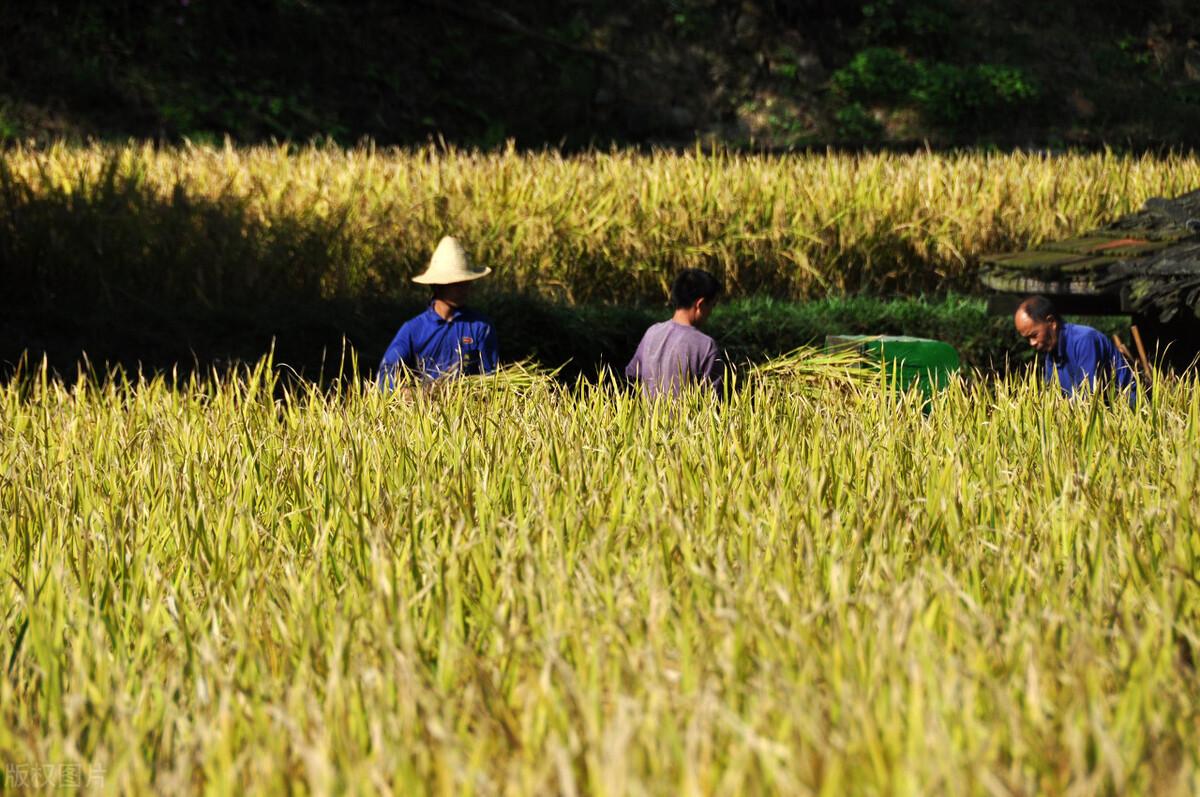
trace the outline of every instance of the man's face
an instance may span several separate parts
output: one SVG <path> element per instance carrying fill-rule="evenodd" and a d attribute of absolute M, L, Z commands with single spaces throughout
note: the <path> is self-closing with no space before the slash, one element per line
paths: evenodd
<path fill-rule="evenodd" d="M 1048 353 L 1054 350 L 1057 343 L 1059 324 L 1057 318 L 1052 316 L 1046 320 L 1038 322 L 1033 320 L 1025 311 L 1021 310 L 1015 314 L 1014 319 L 1015 326 L 1019 335 L 1027 340 L 1030 346 L 1040 353 Z"/>
<path fill-rule="evenodd" d="M 693 306 L 693 312 L 694 322 L 698 327 L 706 322 L 711 313 L 716 301 L 715 299 L 699 298 Z"/>
<path fill-rule="evenodd" d="M 460 282 L 438 286 L 435 291 L 435 297 L 441 300 L 454 309 L 458 309 L 466 305 L 470 292 L 471 282 Z"/>

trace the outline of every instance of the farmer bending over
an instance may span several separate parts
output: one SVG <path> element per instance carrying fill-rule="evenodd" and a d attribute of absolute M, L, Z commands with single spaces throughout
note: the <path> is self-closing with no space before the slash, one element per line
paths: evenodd
<path fill-rule="evenodd" d="M 1085 384 L 1089 390 L 1102 389 L 1112 380 L 1120 391 L 1131 387 L 1134 382 L 1133 373 L 1129 365 L 1106 336 L 1092 327 L 1062 322 L 1050 300 L 1042 296 L 1033 296 L 1021 302 L 1014 316 L 1015 329 L 1037 351 L 1045 355 L 1044 373 L 1047 383 L 1057 379 L 1065 395 L 1071 396 Z"/>
<path fill-rule="evenodd" d="M 491 268 L 479 269 L 470 264 L 462 245 L 453 237 L 444 237 L 437 247 L 426 271 L 412 280 L 417 284 L 432 285 L 433 297 L 426 310 L 402 325 L 386 351 L 380 364 L 378 383 L 384 387 L 395 387 L 397 374 L 402 370 L 416 373 L 427 379 L 468 374 L 488 373 L 496 369 L 498 358 L 497 338 L 491 323 L 484 317 L 466 308 L 472 281 L 490 274 Z"/>
<path fill-rule="evenodd" d="M 713 339 L 699 330 L 710 314 L 721 290 L 720 284 L 713 275 L 703 270 L 687 269 L 677 276 L 670 292 L 675 310 L 671 319 L 651 326 L 645 333 L 625 371 L 626 377 L 640 382 L 645 395 L 652 397 L 665 393 L 677 394 L 684 383 L 708 384 L 719 392 L 723 368 L 717 347 Z"/>

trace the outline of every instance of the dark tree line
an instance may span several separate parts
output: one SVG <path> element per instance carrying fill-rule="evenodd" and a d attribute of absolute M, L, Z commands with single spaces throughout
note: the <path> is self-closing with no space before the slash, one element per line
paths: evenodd
<path fill-rule="evenodd" d="M 836 140 L 938 137 L 948 142 L 987 139 L 1000 124 L 1033 141 L 1065 137 L 1173 139 L 1200 125 L 1200 7 L 1177 0 L 1130 3 L 1119 0 L 984 0 L 528 0 L 517 4 L 498 0 L 145 0 L 44 0 L 28 4 L 11 0 L 0 8 L 0 139 L 42 134 L 303 140 L 319 135 L 348 143 L 367 136 L 383 143 L 407 143 L 435 137 L 487 146 L 511 139 L 527 145 L 686 140 L 698 134 L 787 144 Z M 899 85 L 894 73 L 913 73 Z"/>

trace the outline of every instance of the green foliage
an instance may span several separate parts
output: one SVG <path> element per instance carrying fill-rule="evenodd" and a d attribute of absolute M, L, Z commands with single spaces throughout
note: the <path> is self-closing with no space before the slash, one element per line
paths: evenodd
<path fill-rule="evenodd" d="M 1181 54 L 1200 29 L 1200 6 L 1179 3 L 1123 3 L 1118 0 L 982 3 L 959 0 L 877 0 L 844 4 L 821 0 L 649 0 L 631 5 L 610 0 L 582 4 L 534 0 L 506 9 L 489 0 L 394 2 L 387 0 L 271 0 L 249 4 L 235 0 L 82 3 L 75 0 L 0 4 L 5 47 L 0 63 L 0 92 L 21 106 L 21 127 L 41 140 L 139 137 L 166 140 L 307 141 L 317 137 L 350 145 L 368 137 L 383 144 L 419 144 L 432 138 L 479 146 L 606 143 L 688 138 L 693 134 L 739 137 L 747 124 L 758 142 L 776 146 L 813 144 L 816 130 L 865 141 L 884 136 L 853 106 L 903 110 L 887 133 L 951 143 L 991 143 L 1003 132 L 1008 142 L 1078 138 L 1196 143 L 1194 121 Z M 779 98 L 787 111 L 771 122 L 756 114 L 765 97 Z M 1080 120 L 1067 100 L 1078 90 L 1096 109 Z M 835 93 L 822 95 L 820 81 L 832 72 Z M 1085 54 L 1095 55 L 1098 74 L 1093 76 Z"/>
<path fill-rule="evenodd" d="M 16 139 L 20 136 L 21 130 L 20 126 L 15 120 L 10 117 L 6 104 L 0 99 L 0 144 Z"/>
<path fill-rule="evenodd" d="M 964 67 L 946 64 L 934 64 L 923 68 L 919 87 L 913 92 L 911 99 L 924 117 L 936 126 L 952 129 L 968 128 L 978 130 L 994 124 L 1012 124 L 1012 114 L 1019 113 L 1038 98 L 1040 91 L 1035 82 L 1019 68 L 992 64 L 983 64 Z"/>
<path fill-rule="evenodd" d="M 870 42 L 905 42 L 927 49 L 936 47 L 952 35 L 958 14 L 951 0 L 917 0 L 913 3 L 900 0 L 872 0 L 861 5 L 862 20 L 859 33 L 864 40 Z"/>
<path fill-rule="evenodd" d="M 851 102 L 838 115 L 838 125 L 852 128 L 863 115 L 860 104 L 916 108 L 927 122 L 936 127 L 953 131 L 980 130 L 991 124 L 1011 124 L 1013 114 L 1026 109 L 1040 97 L 1040 89 L 1034 80 L 1018 67 L 993 64 L 958 65 L 910 59 L 894 49 L 872 47 L 859 53 L 844 67 L 835 72 L 831 80 L 834 90 Z"/>
<path fill-rule="evenodd" d="M 430 3 L 397 4 L 382 0 L 274 1 L 248 5 L 231 0 L 203 0 L 147 4 L 124 0 L 95 5 L 49 0 L 20 10 L 0 9 L 0 27 L 9 43 L 0 70 L 0 88 L 40 104 L 63 106 L 91 130 L 165 137 L 175 141 L 209 133 L 241 140 L 333 138 L 349 145 L 367 134 L 383 141 L 424 140 L 431 133 L 492 145 L 515 133 L 559 140 L 566 132 L 586 136 L 581 120 L 559 110 L 585 107 L 595 89 L 575 77 L 592 71 L 599 56 L 589 55 L 587 46 L 574 44 L 607 10 L 580 12 L 545 0 L 511 16 L 474 3 L 449 15 Z M 430 116 L 442 127 L 432 131 L 421 121 Z"/>
<path fill-rule="evenodd" d="M 907 101 L 922 82 L 922 68 L 919 63 L 914 63 L 893 48 L 873 47 L 860 52 L 844 67 L 834 73 L 830 81 L 834 89 L 852 100 L 867 103 L 895 103 Z"/>
<path fill-rule="evenodd" d="M 869 142 L 877 140 L 882 132 L 882 125 L 861 103 L 853 102 L 838 109 L 835 113 L 836 128 L 838 136 L 843 140 L 854 142 Z"/>
<path fill-rule="evenodd" d="M 680 35 L 691 38 L 707 36 L 721 29 L 722 16 L 710 0 L 664 0 L 664 10 L 670 20 L 672 29 Z"/>

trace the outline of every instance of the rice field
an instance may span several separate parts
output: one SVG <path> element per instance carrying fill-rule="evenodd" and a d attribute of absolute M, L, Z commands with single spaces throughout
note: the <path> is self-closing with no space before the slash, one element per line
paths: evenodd
<path fill-rule="evenodd" d="M 1200 159 L 1193 155 L 969 153 L 755 155 L 719 150 L 591 152 L 567 156 L 555 152 L 473 151 L 434 146 L 404 150 L 294 146 L 161 148 L 135 143 L 10 149 L 0 154 L 0 275 L 23 300 L 96 309 L 186 304 L 217 308 L 328 299 L 412 295 L 408 278 L 421 270 L 442 234 L 460 236 L 475 259 L 495 269 L 488 286 L 502 291 L 533 293 L 569 303 L 661 301 L 673 274 L 685 266 L 709 269 L 723 278 L 732 295 L 764 293 L 792 299 L 859 293 L 973 290 L 979 256 L 1087 229 L 1139 207 L 1148 196 L 1175 195 L 1200 186 Z"/>
<path fill-rule="evenodd" d="M 335 384 L 307 385 L 273 362 L 208 376 L 58 380 L 34 368 L 0 387 L 0 792 L 416 794 L 1191 794 L 1200 792 L 1199 376 L 1160 376 L 1151 399 L 1134 408 L 1099 397 L 1067 402 L 1031 381 L 967 376 L 926 402 L 838 361 L 801 353 L 744 372 L 732 393 L 649 404 L 611 379 L 565 385 L 528 363 L 492 377 L 385 395 L 353 375 Z M 1200 184 L 1200 158 L 1092 154 L 749 155 L 723 151 L 543 153 L 276 147 L 99 145 L 9 149 L 0 154 L 0 279 L 7 304 L 103 320 L 198 308 L 214 314 L 273 303 L 407 296 L 436 239 L 453 232 L 494 272 L 490 288 L 578 303 L 658 301 L 677 268 L 700 267 L 720 273 L 733 295 L 815 296 L 970 289 L 980 254 L 1070 233 Z"/>
<path fill-rule="evenodd" d="M 447 385 L 440 391 L 385 395 L 354 379 L 322 387 L 285 382 L 267 360 L 250 371 L 206 378 L 57 382 L 35 371 L 0 387 L 0 791 L 58 790 L 35 773 L 73 771 L 89 791 L 113 793 L 590 794 L 1193 794 L 1200 790 L 1200 682 L 1195 671 L 1200 635 L 1200 392 L 1196 376 L 1160 379 L 1152 399 L 1134 408 L 1097 398 L 1068 402 L 1028 381 L 956 380 L 928 404 L 865 379 L 845 380 L 838 364 L 748 373 L 733 395 L 649 403 L 609 381 L 564 386 L 531 371 Z"/>

